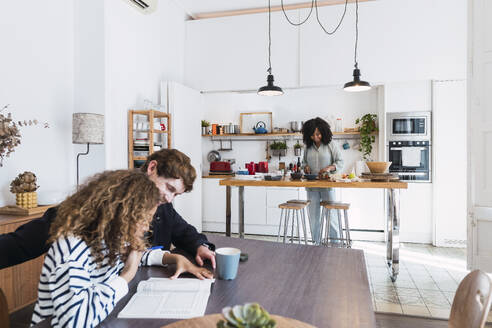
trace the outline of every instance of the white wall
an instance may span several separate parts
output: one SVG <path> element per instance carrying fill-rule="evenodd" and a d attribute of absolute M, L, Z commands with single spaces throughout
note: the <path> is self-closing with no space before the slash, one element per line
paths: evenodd
<path fill-rule="evenodd" d="M 75 40 L 74 47 L 75 51 L 74 71 L 75 69 L 74 92 L 74 112 L 87 112 L 92 113 L 105 114 L 105 59 L 104 10 L 105 2 L 98 0 L 76 0 L 74 13 L 75 17 Z M 79 173 L 81 183 L 88 177 L 105 169 L 105 154 L 106 144 L 101 145 L 90 145 L 90 150 L 88 155 L 80 156 L 79 164 L 80 166 Z M 86 150 L 86 145 L 73 145 L 74 153 L 84 153 Z"/>
<path fill-rule="evenodd" d="M 148 99 L 155 103 L 159 103 L 159 92 L 160 82 L 164 80 L 183 81 L 185 25 L 185 13 L 170 0 L 161 0 L 156 12 L 150 15 L 143 15 L 122 0 L 107 0 L 105 4 L 105 25 L 106 51 L 105 55 L 106 89 L 106 169 L 126 168 L 128 164 L 127 155 L 127 110 L 132 109 L 143 109 L 143 100 Z"/>
<path fill-rule="evenodd" d="M 379 0 L 360 3 L 359 40 L 359 63 L 363 79 L 375 83 L 439 79 L 466 79 L 466 0 Z M 192 21 L 186 22 L 188 27 L 185 76 L 186 83 L 199 90 L 217 90 L 256 89 L 264 83 L 267 53 L 267 14 L 263 14 Z M 334 36 L 326 36 L 317 24 L 314 16 L 310 18 L 309 23 L 297 28 L 289 25 L 279 12 L 272 14 L 272 63 L 277 85 L 284 86 L 341 85 L 352 78 L 354 42 L 354 5 L 350 3 L 345 22 Z M 332 29 L 343 9 L 343 5 L 320 7 L 320 17 L 328 29 Z M 295 20 L 299 14 L 292 10 L 289 14 Z M 301 10 L 300 16 L 305 18 L 306 10 Z"/>
<path fill-rule="evenodd" d="M 22 129 L 22 143 L 0 169 L 0 206 L 14 203 L 14 197 L 9 191 L 9 183 L 18 174 L 26 170 L 35 171 L 42 190 L 62 190 L 71 191 L 75 182 L 75 158 L 77 153 L 85 151 L 85 145 L 72 145 L 71 136 L 72 112 L 91 112 L 104 114 L 106 118 L 105 145 L 92 145 L 89 156 L 82 156 L 80 160 L 80 172 L 81 180 L 101 170 L 127 167 L 127 109 L 142 107 L 142 100 L 147 99 L 158 103 L 160 80 L 183 81 L 185 25 L 185 12 L 170 0 L 160 0 L 158 10 L 150 15 L 143 15 L 122 0 L 49 0 L 41 2 L 29 0 L 20 2 L 0 2 L 0 39 L 2 43 L 0 54 L 0 105 L 10 103 L 15 120 L 34 119 L 49 122 L 51 128 L 33 127 Z"/>
<path fill-rule="evenodd" d="M 14 120 L 35 119 L 49 122 L 50 128 L 46 130 L 40 126 L 21 128 L 22 143 L 4 162 L 4 166 L 0 168 L 0 206 L 15 203 L 15 198 L 9 191 L 9 184 L 18 174 L 27 170 L 35 173 L 38 177 L 39 191 L 65 189 L 70 187 L 75 175 L 74 155 L 71 140 L 71 115 L 73 108 L 74 78 L 74 2 L 69 0 L 49 0 L 43 1 L 28 0 L 24 1 L 0 1 L 0 106 L 10 103 Z"/>

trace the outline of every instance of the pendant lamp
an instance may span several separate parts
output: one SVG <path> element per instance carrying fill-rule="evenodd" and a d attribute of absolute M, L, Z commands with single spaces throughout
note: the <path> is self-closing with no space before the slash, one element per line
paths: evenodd
<path fill-rule="evenodd" d="M 259 88 L 257 92 L 259 95 L 270 96 L 275 96 L 283 94 L 283 90 L 279 87 L 274 85 L 274 77 L 272 73 L 271 60 L 271 5 L 269 0 L 268 3 L 268 10 L 269 8 L 268 15 L 268 36 L 269 40 L 268 51 L 268 55 L 269 67 L 267 71 L 268 72 L 267 81 L 267 85 Z"/>
<path fill-rule="evenodd" d="M 361 81 L 360 78 L 361 75 L 358 66 L 357 57 L 358 35 L 358 0 L 356 0 L 356 34 L 355 43 L 354 60 L 353 81 L 345 83 L 344 88 L 345 91 L 354 92 L 365 91 L 371 89 L 371 87 L 369 83 L 365 81 Z"/>

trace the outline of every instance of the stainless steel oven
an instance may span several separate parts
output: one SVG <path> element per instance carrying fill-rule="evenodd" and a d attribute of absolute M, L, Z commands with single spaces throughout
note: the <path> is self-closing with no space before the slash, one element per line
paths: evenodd
<path fill-rule="evenodd" d="M 388 161 L 392 162 L 389 171 L 393 173 L 397 173 L 402 181 L 415 182 L 431 182 L 432 178 L 431 163 L 431 112 L 404 112 L 400 113 L 387 113 L 387 155 Z"/>
<path fill-rule="evenodd" d="M 415 182 L 431 182 L 431 148 L 430 141 L 389 141 L 388 160 L 392 162 L 389 171 L 392 173 L 397 173 L 402 181 Z"/>
<path fill-rule="evenodd" d="M 392 141 L 401 140 L 431 140 L 431 112 L 401 112 L 399 113 L 387 113 L 387 138 Z"/>

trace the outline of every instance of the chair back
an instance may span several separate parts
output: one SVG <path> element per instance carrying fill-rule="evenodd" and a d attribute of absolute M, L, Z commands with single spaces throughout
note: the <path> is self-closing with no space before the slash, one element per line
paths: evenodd
<path fill-rule="evenodd" d="M 485 273 L 479 270 L 476 270 L 471 272 L 461 281 L 454 297 L 449 320 L 448 325 L 449 328 L 483 328 L 485 325 L 491 305 L 492 295 L 492 285 L 489 276 Z"/>
<path fill-rule="evenodd" d="M 6 298 L 1 288 L 0 289 L 0 328 L 8 328 L 10 327 L 8 306 Z"/>

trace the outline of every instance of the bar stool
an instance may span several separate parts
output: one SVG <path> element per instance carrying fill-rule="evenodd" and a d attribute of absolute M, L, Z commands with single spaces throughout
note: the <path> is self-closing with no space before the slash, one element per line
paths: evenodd
<path fill-rule="evenodd" d="M 320 206 L 322 207 L 321 222 L 321 228 L 320 239 L 323 239 L 323 229 L 325 237 L 324 240 L 320 240 L 320 244 L 322 243 L 328 246 L 331 241 L 340 241 L 344 247 L 351 248 L 352 242 L 350 235 L 350 231 L 348 217 L 348 210 L 351 204 L 338 202 L 328 201 L 321 201 Z M 337 214 L 339 230 L 339 238 L 329 238 L 330 230 L 330 210 L 336 210 Z M 341 215 L 342 209 L 344 214 L 344 223 L 345 227 L 343 229 Z M 345 238 L 343 233 L 345 229 Z"/>
<path fill-rule="evenodd" d="M 305 209 L 303 210 L 304 214 L 304 218 L 308 217 L 308 220 L 306 224 L 307 227 L 309 227 L 309 232 L 311 235 L 312 237 L 312 233 L 310 223 L 308 206 L 310 205 L 311 201 L 309 200 L 291 199 L 292 200 L 288 200 L 287 203 L 304 204 L 306 205 Z M 305 238 L 307 239 L 307 235 Z"/>
<path fill-rule="evenodd" d="M 303 233 L 304 237 L 304 242 L 307 246 L 307 242 L 306 217 L 304 211 L 308 204 L 302 203 L 287 203 L 289 202 L 278 205 L 281 210 L 281 213 L 278 232 L 277 239 L 278 242 L 281 236 L 282 222 L 284 227 L 283 239 L 283 243 L 285 243 L 288 236 L 288 229 L 289 221 L 291 221 L 291 243 L 295 242 L 294 241 L 294 234 L 295 226 L 297 226 L 297 233 L 298 243 L 301 244 L 301 238 L 300 227 L 302 222 Z"/>

